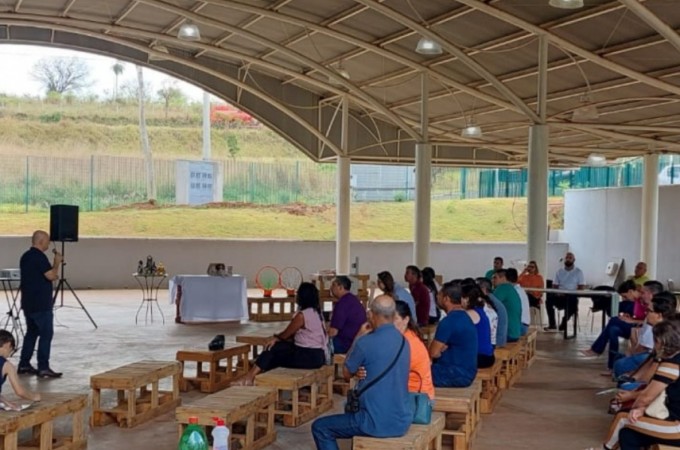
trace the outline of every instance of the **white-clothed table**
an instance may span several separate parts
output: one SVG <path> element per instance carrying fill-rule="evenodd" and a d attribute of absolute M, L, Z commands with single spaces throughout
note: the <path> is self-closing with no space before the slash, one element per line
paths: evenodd
<path fill-rule="evenodd" d="M 170 280 L 169 285 L 170 301 L 172 305 L 175 301 L 177 290 L 177 286 L 181 286 L 181 300 L 179 310 L 182 322 L 217 321 L 225 321 L 244 320 L 248 319 L 246 278 L 238 275 L 226 277 L 202 275 L 176 275 Z"/>

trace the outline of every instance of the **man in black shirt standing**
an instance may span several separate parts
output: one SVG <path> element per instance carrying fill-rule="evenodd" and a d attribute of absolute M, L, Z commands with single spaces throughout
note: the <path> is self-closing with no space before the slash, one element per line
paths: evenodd
<path fill-rule="evenodd" d="M 55 250 L 53 262 L 50 266 L 49 260 L 44 253 L 49 247 L 50 237 L 45 231 L 38 230 L 33 233 L 31 248 L 23 254 L 20 261 L 21 281 L 20 287 L 21 293 L 21 301 L 27 326 L 27 330 L 22 348 L 20 360 L 17 371 L 20 374 L 34 374 L 42 378 L 56 378 L 61 377 L 62 373 L 54 372 L 49 365 L 50 352 L 53 333 L 53 290 L 52 281 L 59 279 L 59 271 L 62 261 L 62 255 Z M 39 339 L 37 355 L 38 363 L 37 370 L 30 363 L 38 338 Z"/>

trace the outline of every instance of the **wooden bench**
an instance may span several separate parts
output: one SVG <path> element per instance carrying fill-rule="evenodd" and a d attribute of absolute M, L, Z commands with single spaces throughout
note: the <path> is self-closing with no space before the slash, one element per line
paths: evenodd
<path fill-rule="evenodd" d="M 248 297 L 248 312 L 250 321 L 259 322 L 290 321 L 297 308 L 295 297 Z"/>
<path fill-rule="evenodd" d="M 537 338 L 538 334 L 537 330 L 532 328 L 528 332 L 523 343 L 522 351 L 520 357 L 520 362 L 523 369 L 528 369 L 534 362 L 536 358 Z"/>
<path fill-rule="evenodd" d="M 213 418 L 217 417 L 225 420 L 226 425 L 230 430 L 230 449 L 254 450 L 263 448 L 276 440 L 276 431 L 274 425 L 274 411 L 277 400 L 277 391 L 271 388 L 251 386 L 230 387 L 218 393 L 212 394 L 188 404 L 176 408 L 176 419 L 179 424 L 179 438 L 184 432 L 190 417 L 198 417 L 198 424 L 211 428 L 214 424 Z"/>
<path fill-rule="evenodd" d="M 318 369 L 299 369 L 279 368 L 257 375 L 255 379 L 255 385 L 277 388 L 278 392 L 278 401 L 275 414 L 283 420 L 283 425 L 289 427 L 295 427 L 318 416 L 333 407 L 333 380 L 334 366 L 325 365 Z"/>
<path fill-rule="evenodd" d="M 481 420 L 481 404 L 482 382 L 476 379 L 471 386 L 467 388 L 435 388 L 435 394 L 434 411 L 442 412 L 446 414 L 445 428 L 443 431 L 443 436 L 449 436 L 453 439 L 452 446 L 453 450 L 464 450 L 470 448 L 472 440 L 476 434 Z"/>
<path fill-rule="evenodd" d="M 87 436 L 85 432 L 84 413 L 87 406 L 88 396 L 81 394 L 41 393 L 42 401 L 32 404 L 29 408 L 22 411 L 1 411 L 0 416 L 0 433 L 3 450 L 35 449 L 46 450 L 78 450 L 87 448 Z M 71 414 L 72 431 L 70 436 L 55 435 L 54 420 Z M 29 440 L 19 443 L 19 437 L 20 431 L 32 429 L 32 436 Z"/>
<path fill-rule="evenodd" d="M 378 438 L 359 436 L 353 437 L 353 450 L 382 450 L 386 449 L 399 450 L 441 450 L 442 446 L 442 433 L 444 429 L 445 421 L 445 417 L 444 413 L 438 412 L 433 412 L 430 425 L 411 425 L 406 435 L 396 438 Z"/>
<path fill-rule="evenodd" d="M 502 392 L 499 385 L 502 375 L 502 361 L 496 358 L 494 365 L 488 368 L 478 369 L 476 379 L 480 381 L 482 386 L 481 393 L 481 402 L 480 411 L 484 414 L 491 414 L 501 397 Z"/>
<path fill-rule="evenodd" d="M 345 397 L 349 389 L 354 387 L 355 383 L 355 379 L 353 377 L 349 382 L 344 379 L 343 371 L 343 367 L 346 359 L 346 354 L 336 354 L 333 356 L 334 372 L 333 391 Z"/>
<path fill-rule="evenodd" d="M 255 361 L 259 355 L 264 349 L 264 347 L 273 337 L 273 332 L 268 332 L 260 331 L 259 334 L 255 334 L 241 335 L 235 338 L 236 342 L 250 345 L 252 353 L 252 361 Z"/>
<path fill-rule="evenodd" d="M 177 351 L 176 358 L 182 365 L 179 386 L 181 391 L 187 391 L 193 386 L 198 387 L 201 392 L 212 393 L 229 387 L 230 383 L 248 372 L 250 367 L 249 358 L 250 346 L 245 344 L 226 344 L 224 349 L 214 351 L 191 349 Z M 187 362 L 196 362 L 196 376 L 186 376 Z M 207 371 L 203 370 L 205 362 L 208 367 Z"/>
<path fill-rule="evenodd" d="M 179 395 L 179 383 L 182 367 L 178 361 L 155 361 L 145 360 L 123 366 L 91 377 L 90 382 L 92 390 L 92 410 L 91 425 L 96 426 L 102 426 L 115 422 L 122 426 L 130 428 L 170 411 L 177 407 L 181 402 Z M 117 394 L 115 406 L 108 408 L 102 407 L 101 389 L 115 390 Z M 159 384 L 164 378 L 171 378 L 172 391 L 160 391 Z M 150 384 L 151 390 L 147 389 Z"/>
<path fill-rule="evenodd" d="M 519 377 L 521 370 L 519 363 L 521 348 L 521 344 L 519 341 L 514 343 L 508 343 L 505 347 L 496 349 L 494 353 L 497 360 L 502 361 L 501 373 L 498 384 L 501 389 L 507 389 L 513 385 Z"/>

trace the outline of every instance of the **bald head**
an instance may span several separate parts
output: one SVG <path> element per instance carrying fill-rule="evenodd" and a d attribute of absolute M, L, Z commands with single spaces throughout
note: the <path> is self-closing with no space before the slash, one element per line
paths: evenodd
<path fill-rule="evenodd" d="M 49 235 L 46 231 L 38 230 L 33 233 L 32 238 L 32 246 L 37 248 L 44 252 L 49 246 L 49 242 L 50 240 Z"/>
<path fill-rule="evenodd" d="M 396 305 L 394 299 L 388 295 L 383 294 L 378 296 L 371 302 L 370 306 L 370 310 L 372 314 L 375 318 L 379 318 L 392 323 L 396 309 Z"/>

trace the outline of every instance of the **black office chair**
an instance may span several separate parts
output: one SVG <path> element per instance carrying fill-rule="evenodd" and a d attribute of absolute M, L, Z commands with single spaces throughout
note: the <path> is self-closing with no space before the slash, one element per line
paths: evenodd
<path fill-rule="evenodd" d="M 606 322 L 606 317 L 611 317 L 611 296 L 599 296 L 595 295 L 591 297 L 592 303 L 591 312 L 593 315 L 598 312 L 602 312 L 602 326 L 604 330 Z M 614 292 L 617 290 L 611 286 L 601 285 L 591 289 L 595 291 Z M 592 322 L 591 320 L 591 333 L 592 331 Z"/>

